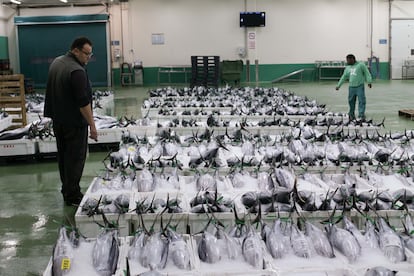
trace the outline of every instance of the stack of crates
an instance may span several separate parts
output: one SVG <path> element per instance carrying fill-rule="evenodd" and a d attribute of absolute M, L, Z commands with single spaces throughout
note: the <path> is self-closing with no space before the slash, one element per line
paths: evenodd
<path fill-rule="evenodd" d="M 201 86 L 208 87 L 212 86 L 217 88 L 219 83 L 219 70 L 220 60 L 219 56 L 191 56 L 192 72 L 191 87 Z"/>

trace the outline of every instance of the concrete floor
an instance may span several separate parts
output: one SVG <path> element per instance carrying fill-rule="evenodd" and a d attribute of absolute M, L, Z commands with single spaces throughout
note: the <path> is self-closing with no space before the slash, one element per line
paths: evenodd
<path fill-rule="evenodd" d="M 60 224 L 73 222 L 74 207 L 64 207 L 60 191 L 60 185 L 56 160 L 49 160 L 36 163 L 30 162 L 13 163 L 0 166 L 0 275 L 38 275 L 42 274 L 52 253 L 52 248 L 57 236 L 57 230 Z M 366 89 L 367 101 L 367 117 L 380 122 L 385 116 L 385 125 L 386 131 L 402 131 L 406 129 L 414 129 L 414 121 L 398 116 L 398 109 L 414 109 L 414 81 L 376 81 L 371 89 Z M 339 92 L 335 91 L 335 82 L 316 82 L 314 83 L 282 83 L 277 86 L 314 99 L 326 104 L 329 110 L 337 112 L 347 112 L 347 85 L 343 86 Z M 115 88 L 115 101 L 114 116 L 124 116 L 140 118 L 140 106 L 149 88 L 128 87 L 130 88 Z M 94 152 L 89 154 L 81 184 L 82 190 L 85 191 L 91 181 L 103 168 L 102 161 L 108 152 Z M 270 84 L 264 84 L 260 86 L 270 86 Z"/>

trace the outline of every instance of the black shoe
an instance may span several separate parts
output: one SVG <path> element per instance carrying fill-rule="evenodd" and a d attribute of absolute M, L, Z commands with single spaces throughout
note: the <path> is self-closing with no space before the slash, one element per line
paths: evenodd
<path fill-rule="evenodd" d="M 79 206 L 82 200 L 83 196 L 83 194 L 81 193 L 77 196 L 66 199 L 65 200 L 65 204 L 68 206 Z"/>

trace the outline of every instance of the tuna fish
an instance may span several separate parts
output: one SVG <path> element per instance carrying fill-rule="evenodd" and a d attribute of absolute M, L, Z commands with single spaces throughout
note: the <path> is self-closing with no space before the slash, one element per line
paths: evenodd
<path fill-rule="evenodd" d="M 169 249 L 169 255 L 175 265 L 176 266 L 181 269 L 185 270 L 189 270 L 191 268 L 190 257 L 190 252 L 186 242 L 183 239 L 179 234 L 175 232 L 170 229 L 168 229 Z"/>
<path fill-rule="evenodd" d="M 393 276 L 397 274 L 397 271 L 393 271 L 387 268 L 380 266 L 376 266 L 378 267 L 369 268 L 364 275 L 365 276 Z"/>
<path fill-rule="evenodd" d="M 383 217 L 379 217 L 377 221 L 377 225 L 379 230 L 379 240 L 380 248 L 384 254 L 391 262 L 396 263 L 401 262 L 406 260 L 404 249 L 404 245 L 401 239 L 393 229 L 387 223 Z"/>
<path fill-rule="evenodd" d="M 66 274 L 70 271 L 74 255 L 72 246 L 67 235 L 66 229 L 62 226 L 59 230 L 58 238 L 53 250 L 52 263 L 52 276 L 58 276 Z"/>
<path fill-rule="evenodd" d="M 152 233 L 145 238 L 143 251 L 146 254 L 141 254 L 141 265 L 152 270 L 163 269 L 165 268 L 168 256 L 168 240 L 162 237 L 161 231 L 156 233 Z"/>
<path fill-rule="evenodd" d="M 221 258 L 220 246 L 219 246 L 217 238 L 212 234 L 207 231 L 204 231 L 198 244 L 198 253 L 200 260 L 204 262 L 214 264 L 212 263 L 217 263 Z"/>
<path fill-rule="evenodd" d="M 265 231 L 266 234 L 265 239 L 266 246 L 268 250 L 273 258 L 278 259 L 282 258 L 286 255 L 289 250 L 290 243 L 287 236 L 286 238 L 284 234 L 283 235 L 282 228 L 282 221 L 278 218 L 277 218 L 274 223 L 270 231 Z"/>
<path fill-rule="evenodd" d="M 155 186 L 153 176 L 151 172 L 146 168 L 144 168 L 138 176 L 137 178 L 138 190 L 140 192 L 149 192 L 154 190 L 155 188 Z"/>
<path fill-rule="evenodd" d="M 311 223 L 307 221 L 305 223 L 306 232 L 305 232 L 308 237 L 309 237 L 313 244 L 313 246 L 317 254 L 324 257 L 331 258 L 335 257 L 334 253 L 333 248 L 326 234 L 320 229 Z"/>
<path fill-rule="evenodd" d="M 115 273 L 117 266 L 119 254 L 118 230 L 113 229 L 109 229 L 101 233 L 97 238 L 92 253 L 93 265 L 95 269 L 100 275 L 105 276 L 109 276 Z"/>
<path fill-rule="evenodd" d="M 329 240 L 333 246 L 335 248 L 339 251 L 348 259 L 350 263 L 354 263 L 361 253 L 361 247 L 357 240 L 349 231 L 339 228 L 335 225 L 330 225 L 327 230 Z"/>
<path fill-rule="evenodd" d="M 242 253 L 246 262 L 253 266 L 253 267 L 262 269 L 264 267 L 263 250 L 260 238 L 256 232 L 254 230 L 252 226 L 251 226 L 247 233 L 247 234 L 243 241 L 242 246 Z"/>

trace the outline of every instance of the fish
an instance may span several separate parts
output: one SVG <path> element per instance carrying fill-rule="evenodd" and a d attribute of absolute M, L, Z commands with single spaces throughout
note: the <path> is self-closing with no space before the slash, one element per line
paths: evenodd
<path fill-rule="evenodd" d="M 344 225 L 344 229 L 345 229 L 351 233 L 357 240 L 358 242 L 361 246 L 365 246 L 365 239 L 363 235 L 360 231 L 355 225 L 347 216 L 343 216 Z"/>
<path fill-rule="evenodd" d="M 70 272 L 74 255 L 72 244 L 71 244 L 67 235 L 66 228 L 63 226 L 59 228 L 59 232 L 57 241 L 53 249 L 52 264 L 52 276 L 58 276 L 66 274 Z"/>
<path fill-rule="evenodd" d="M 138 262 L 140 261 L 142 253 L 143 253 L 144 246 L 145 236 L 146 235 L 144 231 L 137 231 L 135 235 L 129 250 L 128 251 L 128 259 L 131 260 Z"/>
<path fill-rule="evenodd" d="M 329 240 L 334 248 L 335 248 L 340 252 L 347 258 L 350 263 L 355 263 L 357 259 L 361 254 L 361 247 L 356 238 L 348 231 L 344 229 L 337 227 L 336 225 L 330 224 L 327 228 L 327 232 Z"/>
<path fill-rule="evenodd" d="M 311 223 L 307 221 L 305 221 L 305 233 L 309 238 L 312 242 L 314 248 L 317 254 L 324 257 L 330 258 L 334 258 L 335 256 L 333 248 L 326 234 L 320 229 Z"/>
<path fill-rule="evenodd" d="M 368 268 L 364 275 L 365 276 L 392 276 L 397 275 L 397 271 L 391 270 L 385 267 L 381 266 L 375 266 L 377 267 Z"/>
<path fill-rule="evenodd" d="M 196 182 L 196 186 L 199 192 L 200 191 L 212 191 L 217 190 L 217 183 L 215 178 L 210 174 L 206 173 L 207 174 L 200 175 L 197 177 Z"/>
<path fill-rule="evenodd" d="M 147 192 L 154 191 L 155 187 L 155 183 L 154 181 L 153 174 L 146 168 L 145 167 L 137 177 L 136 181 L 138 186 L 138 192 Z"/>
<path fill-rule="evenodd" d="M 169 242 L 169 258 L 173 260 L 174 265 L 180 269 L 185 270 L 190 270 L 191 268 L 190 255 L 190 251 L 187 244 L 184 240 L 181 235 L 180 235 L 176 232 L 168 228 L 167 233 L 167 234 Z"/>
<path fill-rule="evenodd" d="M 376 249 L 379 248 L 379 244 L 378 233 L 376 229 L 374 224 L 368 219 L 367 218 L 365 225 L 365 231 L 364 235 L 365 243 L 368 247 L 368 248 L 372 248 Z"/>
<path fill-rule="evenodd" d="M 290 243 L 293 250 L 293 252 L 296 256 L 304 258 L 308 258 L 312 257 L 313 253 L 312 255 L 313 248 L 312 244 L 307 238 L 298 228 L 295 224 L 291 224 L 291 228 Z"/>
<path fill-rule="evenodd" d="M 263 269 L 264 265 L 264 260 L 263 249 L 262 247 L 260 238 L 251 225 L 242 243 L 242 253 L 245 260 L 248 263 L 253 267 Z"/>
<path fill-rule="evenodd" d="M 397 234 L 382 217 L 378 217 L 376 222 L 379 230 L 379 242 L 380 248 L 385 256 L 393 263 L 401 262 L 406 260 L 406 257 L 404 249 L 404 245 L 401 239 Z"/>
<path fill-rule="evenodd" d="M 199 240 L 197 249 L 200 260 L 204 262 L 212 264 L 216 263 L 221 260 L 221 252 L 219 244 L 217 238 L 212 234 L 205 230 L 202 234 L 201 239 Z"/>
<path fill-rule="evenodd" d="M 241 248 L 238 238 L 236 241 L 236 238 L 223 230 L 222 228 L 218 228 L 217 235 L 219 239 L 224 240 L 224 243 L 227 255 L 229 259 L 233 260 L 237 258 L 241 255 Z"/>
<path fill-rule="evenodd" d="M 118 230 L 114 229 L 107 229 L 100 233 L 97 238 L 94 245 L 92 253 L 93 265 L 95 269 L 100 275 L 105 276 L 109 276 L 115 273 L 117 267 L 119 255 L 119 251 Z"/>
<path fill-rule="evenodd" d="M 146 254 L 141 254 L 141 258 L 140 261 L 142 266 L 151 270 L 164 269 L 166 266 L 167 261 L 169 252 L 168 240 L 162 236 L 162 232 L 157 232 L 155 233 L 151 233 L 145 237 L 143 251 Z"/>

